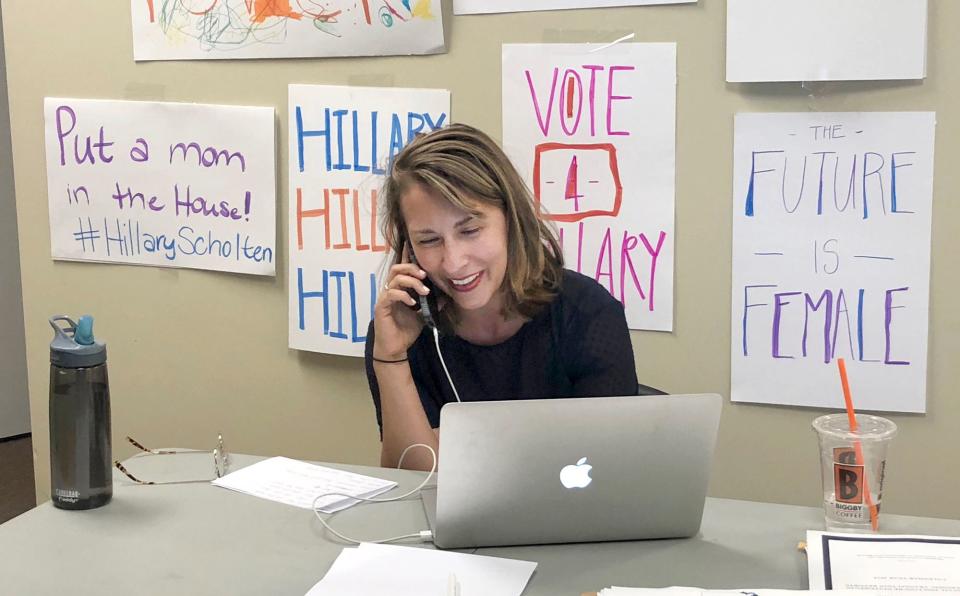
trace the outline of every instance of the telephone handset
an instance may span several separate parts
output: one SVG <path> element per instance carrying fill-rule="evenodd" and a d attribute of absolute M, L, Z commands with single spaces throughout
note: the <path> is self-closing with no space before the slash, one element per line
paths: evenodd
<path fill-rule="evenodd" d="M 421 282 L 430 290 L 426 297 L 412 290 L 406 290 L 418 303 L 411 308 L 419 311 L 424 323 L 431 329 L 438 357 L 457 402 L 461 401 L 460 396 L 444 361 L 440 345 L 440 331 L 435 317 L 438 312 L 437 305 L 437 295 L 439 291 L 429 278 L 425 277 Z M 405 240 L 403 244 L 410 262 L 422 269 L 417 261 L 412 244 Z"/>
<path fill-rule="evenodd" d="M 426 325 L 433 328 L 437 328 L 437 324 L 434 317 L 437 312 L 437 299 L 436 297 L 437 289 L 428 276 L 422 280 L 423 284 L 431 291 L 425 297 L 413 290 L 407 290 L 411 297 L 417 301 L 417 304 L 411 308 L 418 310 Z M 416 257 L 411 244 L 405 243 L 408 257 L 411 263 L 419 267 Z"/>

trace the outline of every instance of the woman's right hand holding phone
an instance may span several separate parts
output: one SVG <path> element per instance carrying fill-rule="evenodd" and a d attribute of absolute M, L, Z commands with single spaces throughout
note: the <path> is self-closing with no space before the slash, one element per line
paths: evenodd
<path fill-rule="evenodd" d="M 426 273 L 415 264 L 406 262 L 392 265 L 390 269 L 387 283 L 380 293 L 374 309 L 374 320 L 375 338 L 373 354 L 375 358 L 386 360 L 400 360 L 406 358 L 406 351 L 414 342 L 421 332 L 424 324 L 416 309 L 418 302 L 407 290 L 424 297 L 431 292 L 424 283 L 427 277 Z"/>

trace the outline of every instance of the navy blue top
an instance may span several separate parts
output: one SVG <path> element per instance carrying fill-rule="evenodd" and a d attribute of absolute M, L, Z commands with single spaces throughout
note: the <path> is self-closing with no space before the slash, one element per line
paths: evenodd
<path fill-rule="evenodd" d="M 461 400 L 468 401 L 633 395 L 638 390 L 632 346 L 622 304 L 593 279 L 566 269 L 560 290 L 552 302 L 510 338 L 499 344 L 487 346 L 473 344 L 455 335 L 440 335 L 440 348 Z M 437 354 L 432 330 L 426 327 L 407 352 L 413 379 L 431 427 L 438 428 L 442 404 L 456 401 Z M 366 371 L 379 425 L 382 433 L 382 418 L 379 387 L 373 368 L 374 329 L 372 320 L 368 332 L 365 353 Z"/>

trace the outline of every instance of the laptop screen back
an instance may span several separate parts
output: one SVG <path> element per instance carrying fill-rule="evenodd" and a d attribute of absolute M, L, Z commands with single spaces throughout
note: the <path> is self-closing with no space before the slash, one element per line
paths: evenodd
<path fill-rule="evenodd" d="M 644 396 L 447 403 L 441 413 L 439 468 L 434 543 L 444 548 L 640 539 L 691 536 L 699 530 L 721 408 L 720 396 L 713 394 L 694 395 Z"/>

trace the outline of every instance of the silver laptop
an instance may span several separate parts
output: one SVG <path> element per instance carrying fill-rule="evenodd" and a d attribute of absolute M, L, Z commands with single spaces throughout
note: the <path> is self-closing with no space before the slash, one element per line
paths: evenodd
<path fill-rule="evenodd" d="M 715 394 L 642 396 L 449 403 L 441 411 L 440 441 L 441 451 L 436 491 L 423 491 L 424 506 L 437 548 L 450 548 L 686 537 L 699 532 L 721 409 L 721 397 Z"/>

